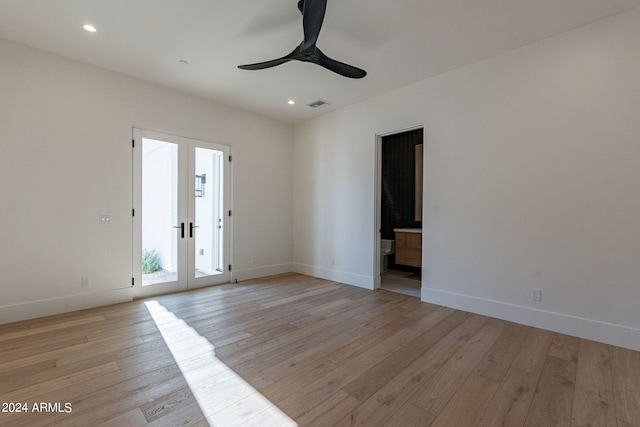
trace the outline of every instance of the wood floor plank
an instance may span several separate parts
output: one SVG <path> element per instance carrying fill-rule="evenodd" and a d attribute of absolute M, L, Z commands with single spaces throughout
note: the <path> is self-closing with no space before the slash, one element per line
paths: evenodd
<path fill-rule="evenodd" d="M 461 315 L 459 314 L 462 313 L 468 315 L 468 313 L 459 311 L 451 308 L 445 307 L 439 307 L 435 309 L 430 311 L 420 318 L 415 320 L 407 329 L 422 333 L 427 329 L 429 329 L 442 320 L 453 314 Z"/>
<path fill-rule="evenodd" d="M 98 420 L 95 416 L 95 422 L 102 422 L 113 416 L 121 414 L 141 405 L 146 401 L 146 396 L 156 399 L 159 393 L 168 392 L 164 384 L 171 380 L 177 381 L 176 388 L 185 387 L 185 382 L 175 362 L 164 359 L 151 360 L 147 363 L 139 365 L 132 371 L 119 370 L 101 377 L 97 380 L 87 381 L 63 388 L 55 388 L 38 397 L 38 401 L 49 402 L 67 402 L 72 404 L 73 410 L 71 414 L 50 414 L 44 418 L 26 417 L 10 418 L 13 425 L 33 427 L 57 425 L 63 424 L 62 420 L 67 420 L 71 418 L 86 419 L 92 420 L 92 414 L 100 413 L 106 418 Z M 87 425 L 88 421 L 82 421 L 75 425 Z"/>
<path fill-rule="evenodd" d="M 376 300 L 380 301 L 380 305 L 374 309 L 353 317 L 360 321 L 366 321 L 381 315 L 392 316 L 396 315 L 400 316 L 410 311 L 415 307 L 418 307 L 420 303 L 418 299 L 400 294 L 394 294 L 391 292 L 380 290 L 377 294 L 379 295 Z"/>
<path fill-rule="evenodd" d="M 472 316 L 452 331 L 445 337 L 437 343 L 364 402 L 343 420 L 343 425 L 359 425 L 368 426 L 376 423 L 381 424 L 388 419 L 401 407 L 434 375 L 473 337 L 484 323 L 480 317 Z"/>
<path fill-rule="evenodd" d="M 355 328 L 336 334 L 319 346 L 314 346 L 302 352 L 294 354 L 287 358 L 249 377 L 251 383 L 259 389 L 263 388 L 278 381 L 278 387 L 286 386 L 288 388 L 295 387 L 305 375 L 300 375 L 313 365 L 329 363 L 335 367 L 335 363 L 330 360 L 330 355 L 347 347 L 352 343 L 357 342 L 363 345 L 363 341 L 372 343 L 379 342 L 381 336 L 389 336 L 411 322 L 407 319 L 399 318 L 391 318 L 381 317 L 362 324 Z"/>
<path fill-rule="evenodd" d="M 39 375 L 56 368 L 55 359 L 49 359 L 37 363 L 12 370 L 0 372 L 0 394 L 19 388 L 24 384 L 24 379 Z"/>
<path fill-rule="evenodd" d="M 206 420 L 198 404 L 195 400 L 187 406 L 186 406 L 171 412 L 162 417 L 152 421 L 147 424 L 148 427 L 166 427 L 170 426 L 191 427 L 210 427 L 210 423 Z"/>
<path fill-rule="evenodd" d="M 580 344 L 580 339 L 563 334 L 555 333 L 548 355 L 575 363 L 578 361 L 578 356 Z"/>
<path fill-rule="evenodd" d="M 409 319 L 415 320 L 419 320 L 421 319 L 432 311 L 439 308 L 444 308 L 441 306 L 437 306 L 437 305 L 424 302 L 419 302 L 421 303 L 409 309 L 403 316 Z"/>
<path fill-rule="evenodd" d="M 617 347 L 610 347 L 612 377 L 616 415 L 618 420 L 636 427 L 640 426 L 640 352 L 637 352 Z"/>
<path fill-rule="evenodd" d="M 262 307 L 267 308 L 276 306 L 289 304 L 308 297 L 327 293 L 340 287 L 336 284 L 325 284 L 317 289 L 311 290 L 301 294 L 292 296 L 267 303 L 261 304 Z"/>
<path fill-rule="evenodd" d="M 106 319 L 102 316 L 92 316 L 94 317 L 83 318 L 60 323 L 56 323 L 49 325 L 16 332 L 4 334 L 0 334 L 0 342 L 30 336 L 45 334 L 50 332 L 75 327 L 73 326 L 84 325 L 90 323 L 103 321 Z"/>
<path fill-rule="evenodd" d="M 525 427 L 567 426 L 571 426 L 571 415 L 575 384 L 576 372 L 576 364 L 553 356 L 548 356 L 545 362 L 544 367 L 525 422 Z"/>
<path fill-rule="evenodd" d="M 484 427 L 502 426 L 507 427 L 520 427 L 524 425 L 532 401 L 547 357 L 549 353 L 554 334 L 550 332 L 527 327 L 528 333 L 517 354 L 501 382 L 499 387 L 478 425 Z"/>
<path fill-rule="evenodd" d="M 174 391 L 160 399 L 149 401 L 141 405 L 139 409 L 147 422 L 149 422 L 163 417 L 169 413 L 186 406 L 192 403 L 194 397 L 192 392 L 188 385 L 186 386 Z"/>
<path fill-rule="evenodd" d="M 23 337 L 5 341 L 0 343 L 0 360 L 6 361 L 13 359 L 17 359 L 45 351 L 55 350 L 57 348 L 61 348 L 67 345 L 66 342 L 71 342 L 75 344 L 88 341 L 86 334 L 81 333 L 71 333 L 66 329 L 61 329 L 57 331 L 40 335 Z"/>
<path fill-rule="evenodd" d="M 96 424 L 96 427 L 120 427 L 124 426 L 129 427 L 142 427 L 148 424 L 147 420 L 142 412 L 139 408 L 132 409 L 132 410 L 103 422 Z"/>
<path fill-rule="evenodd" d="M 302 370 L 295 370 L 288 375 L 261 388 L 258 387 L 263 383 L 261 381 L 256 384 L 252 383 L 258 388 L 263 395 L 269 399 L 276 402 L 280 402 L 295 393 L 302 393 L 308 388 L 309 384 L 313 384 L 322 378 L 324 378 L 337 369 L 338 365 L 326 360 L 319 360 Z"/>
<path fill-rule="evenodd" d="M 280 402 L 283 410 L 295 417 L 308 411 L 308 402 L 315 401 L 322 401 L 367 370 L 372 360 L 381 360 L 401 347 L 418 335 L 414 332 L 403 329 L 370 349 L 365 353 L 359 355 L 341 365 L 326 375 L 313 382 L 306 385 L 303 392 L 288 396 Z"/>
<path fill-rule="evenodd" d="M 585 427 L 592 426 L 613 427 L 617 425 L 615 411 L 611 373 L 611 365 L 608 345 L 582 340 L 579 351 L 574 398 L 572 412 L 572 427 Z"/>
<path fill-rule="evenodd" d="M 535 392 L 541 371 L 538 373 L 533 373 L 522 370 L 518 368 L 512 367 L 507 372 L 500 384 L 490 403 L 489 403 L 477 425 L 479 427 L 493 427 L 497 426 L 512 427 L 523 427 Z"/>
<path fill-rule="evenodd" d="M 488 380 L 500 382 L 506 373 L 521 347 L 528 334 L 530 328 L 521 325 L 509 324 L 482 361 L 478 365 L 473 372 Z"/>
<path fill-rule="evenodd" d="M 430 426 L 433 427 L 448 427 L 456 425 L 467 426 L 473 426 L 477 425 L 489 403 L 493 397 L 499 386 L 498 382 L 488 380 L 476 374 L 471 374 L 461 386 L 434 421 Z"/>
<path fill-rule="evenodd" d="M 208 418 L 213 420 L 213 425 L 228 426 L 253 426 L 270 425 L 286 427 L 292 427 L 296 426 L 295 422 L 271 403 L 265 401 L 263 397 L 256 392 L 242 398 L 222 409 L 211 414 Z M 256 403 L 258 399 L 260 403 Z"/>
<path fill-rule="evenodd" d="M 300 425 L 317 427 L 334 426 L 361 403 L 355 398 L 340 390 L 318 404 L 305 413 L 296 418 L 296 422 Z"/>
<path fill-rule="evenodd" d="M 411 297 L 382 290 L 373 291 L 293 273 L 143 299 L 0 326 L 0 402 L 24 400 L 27 405 L 54 403 L 71 405 L 72 411 L 17 413 L 0 412 L 0 424 L 14 427 L 75 426 L 192 426 L 225 425 L 374 426 L 522 426 L 551 425 L 640 427 L 640 353 L 423 302 Z M 160 318 L 154 308 L 164 313 Z"/>
<path fill-rule="evenodd" d="M 438 416 L 442 410 L 461 385 L 490 349 L 506 327 L 506 322 L 491 319 L 435 374 L 414 394 L 410 401 L 417 406 L 434 415 Z"/>
<path fill-rule="evenodd" d="M 46 342 L 39 346 L 21 346 L 14 343 L 10 345 L 14 348 L 10 351 L 6 351 L 0 355 L 0 364 L 23 359 L 38 354 L 50 352 L 88 343 L 87 337 L 78 337 L 66 338 L 62 337 L 58 340 L 53 342 Z"/>
<path fill-rule="evenodd" d="M 395 411 L 393 415 L 384 422 L 384 424 L 371 424 L 374 425 L 381 425 L 384 427 L 396 427 L 419 426 L 430 426 L 435 418 L 433 415 L 411 403 L 407 402 Z"/>
<path fill-rule="evenodd" d="M 34 354 L 30 356 L 25 357 L 0 363 L 0 372 L 12 371 L 40 363 L 49 360 L 64 356 L 74 352 L 80 352 L 85 349 L 91 344 L 88 343 L 83 343 L 72 346 L 41 353 Z"/>
<path fill-rule="evenodd" d="M 412 322 L 403 318 L 398 318 L 368 334 L 359 338 L 354 339 L 350 339 L 339 348 L 324 357 L 333 363 L 338 364 L 357 356 L 363 353 L 386 338 L 409 325 Z"/>
<path fill-rule="evenodd" d="M 37 369 L 30 365 L 29 369 L 22 369 L 18 370 L 22 375 L 12 377 L 0 382 L 0 393 L 8 393 L 12 391 L 21 389 L 50 381 L 58 381 L 68 375 L 94 368 L 114 361 L 108 357 L 100 357 L 85 360 L 76 364 L 63 366 L 61 367 L 56 365 L 55 360 L 48 361 L 43 364 L 36 365 Z"/>
<path fill-rule="evenodd" d="M 254 354 L 272 351 L 278 348 L 291 343 L 308 335 L 323 329 L 331 325 L 340 325 L 341 321 L 349 321 L 353 327 L 357 324 L 347 315 L 341 315 L 318 322 L 312 323 L 304 327 L 294 327 L 288 331 L 281 332 L 277 330 L 284 328 L 274 328 L 275 335 L 270 337 L 263 333 L 258 334 L 254 337 L 243 342 L 238 343 L 231 346 L 218 348 L 218 355 L 233 366 L 243 363 L 241 359 L 247 359 L 241 354 L 245 351 L 249 351 Z M 357 308 L 351 312 L 358 312 Z M 367 303 L 362 305 L 366 307 Z M 370 303 L 375 304 L 375 301 Z"/>
<path fill-rule="evenodd" d="M 98 377 L 112 373 L 119 370 L 119 365 L 115 362 L 112 362 L 65 375 L 64 376 L 32 385 L 0 395 L 0 401 L 5 402 L 17 402 L 31 400 L 44 394 L 59 389 L 68 387 L 74 384 L 81 383 L 94 380 Z"/>
<path fill-rule="evenodd" d="M 478 425 L 484 427 L 502 426 L 507 427 L 520 427 L 524 425 L 532 401 L 554 337 L 552 332 L 526 327 L 527 334 L 493 398 L 483 415 Z"/>
<path fill-rule="evenodd" d="M 84 394 L 75 393 L 71 388 L 63 389 L 48 397 L 43 396 L 42 399 L 53 401 L 57 398 L 71 403 L 74 411 L 69 414 L 56 414 L 52 416 L 44 423 L 28 424 L 32 427 L 47 426 L 54 424 L 59 425 L 65 422 L 74 425 L 84 426 L 106 421 L 117 415 L 127 412 L 142 405 L 150 400 L 160 399 L 186 386 L 185 381 L 177 367 L 173 365 L 163 369 L 157 369 L 147 374 L 133 377 L 106 387 L 104 385 L 113 383 L 108 376 L 103 377 L 105 381 L 93 381 L 92 391 Z"/>
<path fill-rule="evenodd" d="M 119 351 L 134 348 L 138 348 L 141 352 L 144 348 L 148 351 L 153 348 L 158 349 L 164 346 L 160 343 L 144 343 L 139 337 L 123 340 L 110 338 L 79 345 L 73 347 L 78 347 L 81 351 L 69 351 L 58 353 L 56 360 L 57 366 L 63 366 L 76 363 L 105 354 L 114 354 Z"/>
<path fill-rule="evenodd" d="M 467 318 L 466 313 L 460 312 L 447 313 L 434 311 L 430 319 L 432 326 L 413 339 L 408 344 L 386 358 L 343 387 L 342 389 L 362 402 L 367 399 L 397 375 L 405 368 Z"/>
<path fill-rule="evenodd" d="M 552 332 L 535 328 L 531 328 L 528 334 L 511 366 L 529 373 L 535 373 L 541 371 L 545 360 L 549 353 L 551 344 L 554 337 Z"/>
<path fill-rule="evenodd" d="M 291 356 L 305 351 L 317 345 L 320 345 L 330 339 L 333 334 L 356 329 L 360 323 L 352 319 L 348 319 L 337 323 L 329 323 L 333 328 L 325 328 L 326 324 L 321 322 L 314 326 L 300 331 L 300 335 L 292 333 L 290 338 L 299 338 L 288 343 L 284 344 L 284 340 L 278 343 L 276 347 L 268 347 L 270 350 L 256 351 L 257 356 L 240 364 L 232 365 L 234 369 L 242 375 L 253 375 L 285 360 Z"/>

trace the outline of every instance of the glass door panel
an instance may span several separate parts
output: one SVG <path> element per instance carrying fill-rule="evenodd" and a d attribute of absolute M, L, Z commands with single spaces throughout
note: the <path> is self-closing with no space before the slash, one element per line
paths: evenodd
<path fill-rule="evenodd" d="M 190 237 L 194 237 L 194 266 L 193 277 L 199 278 L 224 274 L 223 259 L 223 241 L 222 237 L 223 227 L 223 203 L 224 199 L 223 176 L 223 151 L 199 147 L 195 147 L 195 168 L 193 222 L 189 224 Z"/>
<path fill-rule="evenodd" d="M 178 144 L 143 138 L 142 143 L 142 268 L 142 286 L 178 281 L 179 262 L 178 245 L 182 232 L 182 226 L 178 216 Z"/>

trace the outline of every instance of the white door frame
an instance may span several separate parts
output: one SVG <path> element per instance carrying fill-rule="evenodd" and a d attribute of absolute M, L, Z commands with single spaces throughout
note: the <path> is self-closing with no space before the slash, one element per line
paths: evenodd
<path fill-rule="evenodd" d="M 142 252 L 142 139 L 154 139 L 178 144 L 182 153 L 178 159 L 181 169 L 188 171 L 192 169 L 195 161 L 195 148 L 200 147 L 222 151 L 224 156 L 223 181 L 223 201 L 225 213 L 231 211 L 231 158 L 230 147 L 226 145 L 193 139 L 155 131 L 133 128 L 133 162 L 132 166 L 133 182 L 132 219 L 133 223 L 132 248 L 132 272 L 134 295 L 140 297 L 155 295 L 223 283 L 228 283 L 231 279 L 230 264 L 231 266 L 231 220 L 230 213 L 222 216 L 224 269 L 221 274 L 196 278 L 194 273 L 195 269 L 190 268 L 194 262 L 194 239 L 189 238 L 189 224 L 194 222 L 193 199 L 183 195 L 195 195 L 195 179 L 186 179 L 178 177 L 179 185 L 182 189 L 179 193 L 179 223 L 184 223 L 186 238 L 179 240 L 180 249 L 183 259 L 177 282 L 162 283 L 142 287 L 142 274 L 141 270 Z"/>
<path fill-rule="evenodd" d="M 402 133 L 420 129 L 424 129 L 424 125 L 421 124 L 410 127 L 377 133 L 375 135 L 375 180 L 374 209 L 375 215 L 373 235 L 374 245 L 373 275 L 374 281 L 374 289 L 379 289 L 381 285 L 380 263 L 381 219 L 382 183 L 382 141 L 383 137 Z M 424 245 L 424 233 L 423 235 L 423 247 Z M 424 132 L 423 134 L 423 144 L 424 142 Z M 423 160 L 423 170 L 424 168 L 424 158 Z"/>

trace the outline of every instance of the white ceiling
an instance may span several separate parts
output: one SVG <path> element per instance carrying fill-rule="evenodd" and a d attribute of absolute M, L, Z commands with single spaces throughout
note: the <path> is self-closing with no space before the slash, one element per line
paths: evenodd
<path fill-rule="evenodd" d="M 317 44 L 330 57 L 367 70 L 368 75 L 362 80 L 347 79 L 310 63 L 290 62 L 271 69 L 256 71 L 238 70 L 237 65 L 273 59 L 289 53 L 302 39 L 302 19 L 295 0 L 0 0 L 0 37 L 32 46 L 290 123 L 295 123 L 377 95 L 640 6 L 639 0 L 329 0 L 323 28 Z M 327 100 L 331 105 L 313 109 L 305 105 L 319 99 Z M 88 34 L 80 26 L 88 22 L 97 27 L 98 33 Z M 296 99 L 296 106 L 287 105 L 288 99 Z M 188 61 L 188 65 L 179 64 L 180 59 Z"/>

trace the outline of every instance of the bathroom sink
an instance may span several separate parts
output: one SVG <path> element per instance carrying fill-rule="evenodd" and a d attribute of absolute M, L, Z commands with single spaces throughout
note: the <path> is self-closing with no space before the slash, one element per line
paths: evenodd
<path fill-rule="evenodd" d="M 422 233 L 422 229 L 420 228 L 397 228 L 393 230 L 395 231 L 393 232 L 410 233 Z"/>

